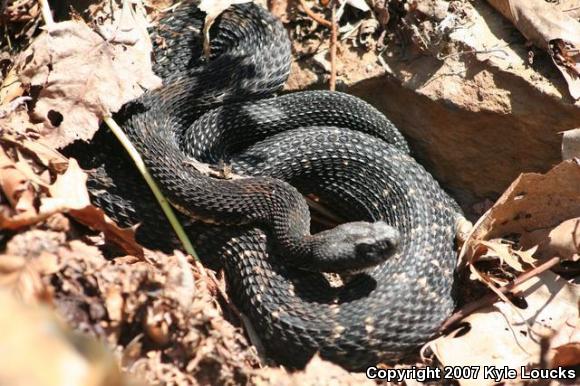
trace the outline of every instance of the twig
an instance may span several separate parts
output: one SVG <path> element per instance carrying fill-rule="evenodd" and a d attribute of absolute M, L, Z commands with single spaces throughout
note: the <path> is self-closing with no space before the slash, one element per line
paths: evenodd
<path fill-rule="evenodd" d="M 561 12 L 568 12 L 580 9 L 580 6 L 576 6 L 578 7 L 574 7 L 567 9 L 566 9 Z"/>
<path fill-rule="evenodd" d="M 500 297 L 494 293 L 493 294 L 489 294 L 482 298 L 474 302 L 468 304 L 448 318 L 445 322 L 439 329 L 440 332 L 444 331 L 456 323 L 479 309 L 492 304 Z M 519 286 L 528 280 L 550 269 L 560 262 L 560 257 L 554 257 L 545 261 L 538 266 L 524 273 L 518 277 L 512 282 L 496 290 L 501 294 L 514 293 L 518 286 Z"/>
<path fill-rule="evenodd" d="M 330 59 L 331 71 L 329 89 L 334 92 L 336 88 L 336 77 L 337 73 L 336 64 L 337 38 L 337 32 L 336 9 L 336 2 L 332 0 L 331 9 L 331 29 L 330 52 Z"/>
<path fill-rule="evenodd" d="M 504 47 L 487 49 L 481 50 L 477 50 L 475 49 L 458 52 L 447 54 L 449 55 L 441 56 L 437 55 L 437 59 L 440 60 L 444 60 L 450 57 L 456 56 L 460 56 L 468 54 L 484 54 L 496 52 L 500 52 L 504 54 L 506 56 L 508 55 L 503 48 L 508 47 L 510 46 L 507 43 Z"/>
<path fill-rule="evenodd" d="M 50 25 L 54 24 L 54 22 L 50 8 L 48 1 L 49 0 L 39 0 L 40 5 L 43 18 L 46 25 Z"/>
<path fill-rule="evenodd" d="M 321 25 L 330 28 L 332 27 L 332 23 L 325 19 L 321 16 L 315 13 L 306 5 L 305 0 L 300 0 L 300 3 L 305 13 L 311 18 Z"/>
<path fill-rule="evenodd" d="M 184 248 L 187 253 L 194 257 L 195 261 L 199 261 L 199 257 L 195 251 L 192 244 L 167 200 L 161 192 L 154 180 L 146 168 L 144 163 L 141 157 L 121 128 L 113 119 L 110 115 L 104 115 L 104 121 L 124 147 L 135 164 L 137 168 L 144 178 L 156 198 Z"/>

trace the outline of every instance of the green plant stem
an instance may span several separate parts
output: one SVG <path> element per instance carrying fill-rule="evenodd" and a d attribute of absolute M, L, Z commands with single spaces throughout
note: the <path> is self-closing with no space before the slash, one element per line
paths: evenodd
<path fill-rule="evenodd" d="M 137 151 L 121 128 L 110 115 L 104 117 L 104 121 L 124 147 L 149 186 L 156 198 L 170 223 L 187 253 L 194 257 L 195 260 L 199 261 L 199 258 L 192 244 L 176 216 L 168 201 L 164 196 L 148 171 L 140 155 Z"/>

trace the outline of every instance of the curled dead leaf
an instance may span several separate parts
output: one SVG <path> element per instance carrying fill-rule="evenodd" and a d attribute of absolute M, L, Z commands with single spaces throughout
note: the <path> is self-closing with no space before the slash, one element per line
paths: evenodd
<path fill-rule="evenodd" d="M 575 160 L 568 160 L 561 163 L 545 174 L 531 173 L 521 174 L 503 194 L 489 211 L 477 221 L 461 251 L 461 259 L 464 264 L 472 260 L 480 241 L 498 238 L 508 235 L 516 236 L 520 238 L 530 232 L 542 229 L 550 229 L 569 219 L 580 217 L 580 166 Z M 524 248 L 532 248 L 531 244 L 526 244 Z"/>
<path fill-rule="evenodd" d="M 86 186 L 87 175 L 80 168 L 76 160 L 70 159 L 67 171 L 63 174 L 58 176 L 54 184 L 49 187 L 50 197 L 41 199 L 41 213 L 45 213 L 66 212 L 78 221 L 87 226 L 95 230 L 103 232 L 107 240 L 121 247 L 124 252 L 140 257 L 143 257 L 143 248 L 136 242 L 134 228 L 121 228 L 114 223 L 102 210 L 91 205 L 89 195 Z"/>
<path fill-rule="evenodd" d="M 43 221 L 57 213 L 67 213 L 81 223 L 95 230 L 103 232 L 106 239 L 119 246 L 126 253 L 139 257 L 143 257 L 143 248 L 136 242 L 134 228 L 120 228 L 101 210 L 91 205 L 89 196 L 86 186 L 87 175 L 81 169 L 76 160 L 70 159 L 67 163 L 68 167 L 63 174 L 59 174 L 53 184 L 47 185 L 25 161 L 14 161 L 0 146 L 0 187 L 9 201 L 10 205 L 0 205 L 0 229 L 19 229 Z M 55 152 L 46 150 L 45 146 L 35 144 L 31 141 L 23 141 L 12 137 L 7 141 L 12 144 L 18 143 L 18 148 L 24 149 L 28 152 L 36 154 L 38 159 L 45 164 L 53 165 L 55 161 L 64 164 L 63 157 Z M 44 187 L 45 193 L 34 187 Z M 35 206 L 39 200 L 40 207 Z M 18 155 L 20 150 L 15 150 Z"/>
<path fill-rule="evenodd" d="M 68 212 L 73 218 L 95 230 L 103 232 L 106 240 L 120 247 L 126 253 L 137 257 L 142 258 L 144 253 L 142 248 L 135 239 L 135 227 L 125 228 L 121 228 L 100 209 L 91 205 L 79 210 L 71 210 Z"/>

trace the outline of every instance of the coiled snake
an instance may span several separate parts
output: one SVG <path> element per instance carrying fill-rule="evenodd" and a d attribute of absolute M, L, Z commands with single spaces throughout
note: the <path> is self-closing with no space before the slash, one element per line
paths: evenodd
<path fill-rule="evenodd" d="M 453 202 L 426 171 L 410 157 L 407 144 L 394 126 L 379 112 L 361 100 L 342 93 L 314 91 L 271 97 L 285 83 L 290 67 L 290 44 L 284 29 L 268 12 L 253 4 L 237 5 L 223 13 L 211 29 L 211 57 L 203 58 L 200 35 L 204 14 L 191 4 L 183 4 L 161 22 L 156 37 L 156 70 L 164 79 L 164 86 L 129 104 L 124 114 L 130 117 L 122 124 L 170 201 L 195 222 L 191 232 L 201 256 L 223 258 L 231 294 L 252 322 L 269 353 L 287 365 L 303 365 L 314 353 L 354 370 L 383 361 L 394 362 L 426 342 L 455 306 L 452 297 L 455 225 L 459 215 Z M 134 178 L 124 174 L 125 167 L 112 156 L 102 164 L 96 162 L 90 183 L 92 199 L 122 223 L 142 222 L 148 238 L 161 243 L 171 237 L 141 182 L 126 188 Z M 336 213 L 352 222 L 311 235 L 309 211 L 302 194 L 313 193 Z M 226 163 L 235 174 L 252 178 L 217 179 L 200 173 L 191 158 L 210 164 Z M 321 272 L 350 272 L 350 279 L 341 285 L 331 285 Z"/>

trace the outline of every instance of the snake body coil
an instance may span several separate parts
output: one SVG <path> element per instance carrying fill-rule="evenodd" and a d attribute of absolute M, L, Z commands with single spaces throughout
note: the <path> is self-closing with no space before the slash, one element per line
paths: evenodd
<path fill-rule="evenodd" d="M 142 97 L 127 108 L 130 117 L 124 125 L 151 172 L 173 204 L 204 226 L 195 225 L 193 234 L 200 256 L 222 258 L 232 295 L 254 325 L 269 353 L 289 365 L 302 365 L 315 353 L 353 370 L 384 361 L 394 361 L 415 350 L 430 337 L 455 306 L 451 296 L 455 257 L 453 246 L 457 214 L 454 204 L 434 180 L 409 154 L 407 144 L 394 126 L 379 112 L 361 100 L 345 94 L 320 91 L 295 93 L 271 98 L 287 79 L 291 59 L 289 42 L 283 27 L 266 11 L 252 4 L 241 4 L 225 12 L 212 28 L 212 55 L 207 59 L 202 58 L 200 34 L 204 14 L 192 5 L 182 5 L 161 22 L 157 38 L 164 47 L 156 49 L 156 70 L 164 79 L 164 86 Z M 93 200 L 124 223 L 142 221 L 150 239 L 168 238 L 158 220 L 159 210 L 150 207 L 143 191 L 134 199 L 108 189 L 129 181 L 116 182 L 112 174 L 122 175 L 122 166 L 108 164 L 96 170 L 90 183 Z M 352 222 L 310 236 L 308 208 L 301 194 L 314 194 L 339 215 Z M 208 163 L 226 162 L 235 174 L 252 177 L 224 180 L 204 176 L 189 164 L 192 158 Z M 360 272 L 341 285 L 333 287 L 319 271 L 347 272 L 353 270 Z"/>

